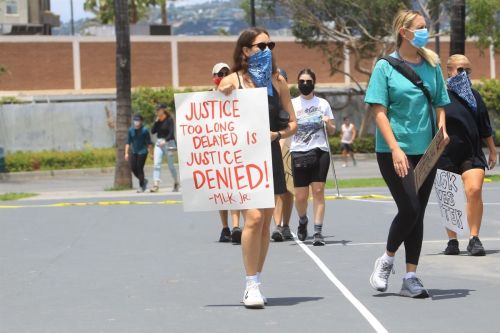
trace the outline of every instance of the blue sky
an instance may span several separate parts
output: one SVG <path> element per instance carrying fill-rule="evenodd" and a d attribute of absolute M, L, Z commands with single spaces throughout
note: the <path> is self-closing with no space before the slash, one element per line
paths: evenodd
<path fill-rule="evenodd" d="M 77 20 L 86 17 L 92 17 L 93 15 L 83 10 L 83 6 L 84 0 L 53 0 L 51 2 L 51 9 L 53 13 L 60 15 L 61 22 L 66 22 L 70 21 L 71 16 L 70 11 L 70 5 L 71 1 L 73 1 L 74 12 L 74 16 L 75 20 Z M 178 0 L 173 3 L 177 6 L 181 6 L 197 4 L 207 2 L 210 0 Z"/>

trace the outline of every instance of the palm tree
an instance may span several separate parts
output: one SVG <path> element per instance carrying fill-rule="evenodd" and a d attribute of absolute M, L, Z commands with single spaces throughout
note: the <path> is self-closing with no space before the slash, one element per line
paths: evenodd
<path fill-rule="evenodd" d="M 116 101 L 117 105 L 116 126 L 116 132 L 115 136 L 117 149 L 116 154 L 115 176 L 114 183 L 115 187 L 132 187 L 131 171 L 129 163 L 124 159 L 124 145 L 126 141 L 131 118 L 131 63 L 130 40 L 128 5 L 127 0 L 114 0 L 115 10 L 116 58 L 116 80 L 117 96 Z"/>
<path fill-rule="evenodd" d="M 451 0 L 451 15 L 450 26 L 451 30 L 450 35 L 450 55 L 457 54 L 465 54 L 465 0 Z"/>

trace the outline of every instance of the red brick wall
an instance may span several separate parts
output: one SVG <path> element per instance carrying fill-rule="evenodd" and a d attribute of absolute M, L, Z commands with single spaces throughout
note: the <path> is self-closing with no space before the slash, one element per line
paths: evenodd
<path fill-rule="evenodd" d="M 72 44 L 60 42 L 54 43 L 17 43 L 2 42 L 0 45 L 0 63 L 7 68 L 8 72 L 7 74 L 0 76 L 0 90 L 39 90 L 62 89 L 73 89 L 74 85 L 73 78 L 73 69 Z"/>
<path fill-rule="evenodd" d="M 171 49 L 169 43 L 151 42 L 135 42 L 131 44 L 132 70 L 132 86 L 163 86 L 172 84 L 171 63 Z M 115 87 L 115 43 L 89 43 L 85 42 L 80 44 L 80 48 L 82 89 L 109 88 Z"/>
<path fill-rule="evenodd" d="M 179 86 L 197 86 L 204 85 L 208 86 L 212 85 L 212 69 L 215 63 L 224 62 L 232 67 L 232 54 L 234 46 L 234 42 L 178 42 L 179 81 Z"/>
<path fill-rule="evenodd" d="M 0 90 L 53 90 L 74 88 L 73 75 L 72 41 L 53 42 L 49 40 L 44 42 L 30 41 L 13 43 L 8 41 L 0 41 L 0 63 L 8 69 L 9 73 L 0 77 Z M 234 47 L 234 41 L 178 41 L 179 81 L 180 86 L 190 86 L 211 85 L 211 70 L 214 64 L 222 61 L 232 65 L 232 54 Z M 171 43 L 167 41 L 132 41 L 132 86 L 163 86 L 172 84 L 171 51 Z M 341 73 L 330 76 L 330 66 L 321 51 L 307 48 L 298 43 L 290 41 L 278 41 L 274 51 L 278 66 L 286 70 L 291 84 L 295 83 L 298 71 L 307 66 L 316 72 L 318 84 L 342 84 L 345 78 Z M 98 42 L 85 40 L 80 42 L 81 77 L 82 89 L 115 88 L 115 43 L 110 41 Z M 472 62 L 472 79 L 478 79 L 490 76 L 490 63 L 488 49 L 482 55 L 473 42 L 466 42 L 466 54 Z M 441 42 L 442 69 L 446 77 L 446 62 L 449 50 L 449 42 Z M 353 77 L 364 83 L 368 77 L 354 70 L 354 61 L 351 55 L 350 66 Z M 500 54 L 495 59 L 497 77 L 500 77 Z M 372 64 L 367 62 L 362 65 L 370 69 Z M 429 47 L 433 50 L 434 44 L 430 43 Z M 343 70 L 343 64 L 339 65 Z"/>

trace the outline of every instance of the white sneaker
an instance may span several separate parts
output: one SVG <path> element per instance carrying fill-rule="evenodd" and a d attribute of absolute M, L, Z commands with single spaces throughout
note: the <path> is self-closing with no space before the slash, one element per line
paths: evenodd
<path fill-rule="evenodd" d="M 370 283 L 373 288 L 378 291 L 385 292 L 388 286 L 388 280 L 391 270 L 394 274 L 393 263 L 389 263 L 381 257 L 375 261 L 374 270 L 370 278 Z"/>
<path fill-rule="evenodd" d="M 255 283 L 254 283 L 249 286 L 247 286 L 246 290 L 245 290 L 243 298 L 243 302 L 246 308 L 250 308 L 263 309 L 265 303 L 262 295 L 259 288 L 259 284 Z"/>
<path fill-rule="evenodd" d="M 343 168 L 347 167 L 347 164 L 345 163 L 343 164 L 342 165 Z"/>
<path fill-rule="evenodd" d="M 260 289 L 261 289 L 261 283 L 259 283 L 259 289 L 261 293 L 262 298 L 264 302 L 264 304 L 268 305 L 267 304 L 268 302 L 266 297 L 265 297 Z"/>

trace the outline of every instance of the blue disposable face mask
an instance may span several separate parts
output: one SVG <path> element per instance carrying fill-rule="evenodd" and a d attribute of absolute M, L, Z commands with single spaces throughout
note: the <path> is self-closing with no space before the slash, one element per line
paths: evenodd
<path fill-rule="evenodd" d="M 267 47 L 264 51 L 260 51 L 253 54 L 248 57 L 248 72 L 250 76 L 256 87 L 267 87 L 267 91 L 269 96 L 273 96 L 272 85 L 272 51 Z"/>
<path fill-rule="evenodd" d="M 414 31 L 412 31 L 414 34 L 414 39 L 410 41 L 412 45 L 418 48 L 420 48 L 425 47 L 428 42 L 429 34 L 427 28 L 422 28 L 424 29 L 418 29 Z"/>

